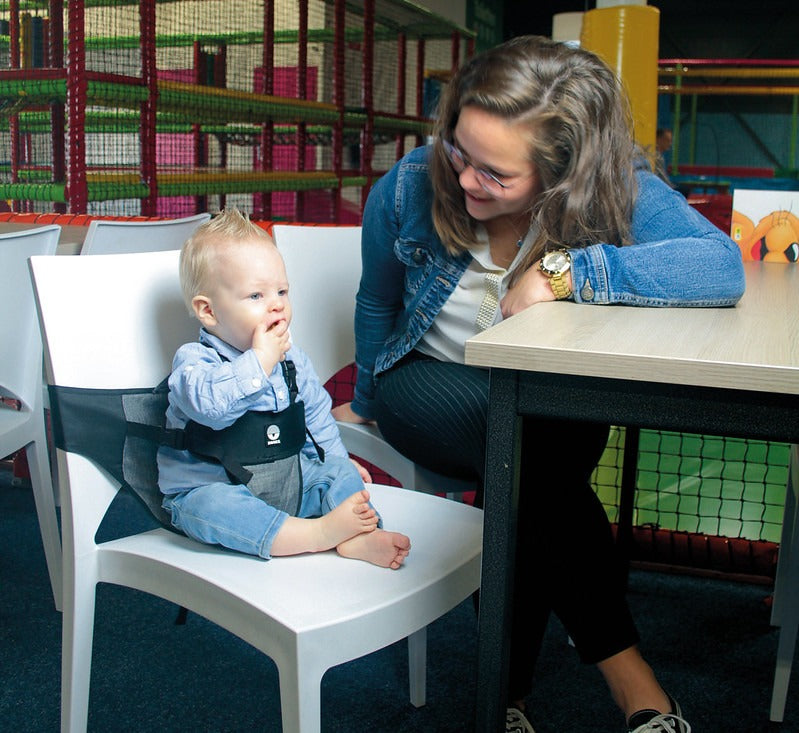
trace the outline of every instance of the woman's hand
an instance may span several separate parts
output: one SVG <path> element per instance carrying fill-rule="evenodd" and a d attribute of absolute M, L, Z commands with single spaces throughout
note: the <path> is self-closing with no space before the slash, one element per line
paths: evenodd
<path fill-rule="evenodd" d="M 371 421 L 361 417 L 354 412 L 351 407 L 351 402 L 343 403 L 332 409 L 332 415 L 337 421 L 361 424 L 373 424 L 374 421 Z"/>
<path fill-rule="evenodd" d="M 333 408 L 331 412 L 333 416 L 337 421 L 362 424 L 370 422 L 361 417 L 352 411 L 351 406 L 351 402 L 347 402 Z M 364 483 L 371 483 L 372 479 L 368 470 L 351 456 L 350 460 L 354 465 L 358 471 Z"/>
<path fill-rule="evenodd" d="M 537 303 L 556 300 L 550 285 L 549 279 L 540 269 L 540 261 L 536 261 L 507 292 L 501 301 L 500 305 L 503 318 L 507 318 Z M 567 271 L 564 276 L 571 288 L 571 271 Z"/>

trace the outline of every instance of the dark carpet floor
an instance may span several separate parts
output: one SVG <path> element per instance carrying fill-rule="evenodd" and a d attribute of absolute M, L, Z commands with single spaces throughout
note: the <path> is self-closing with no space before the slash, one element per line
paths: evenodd
<path fill-rule="evenodd" d="M 132 590 L 103 586 L 98 591 L 89 724 L 89 731 L 238 732 L 280 732 L 277 673 L 273 663 L 248 645 L 193 613 L 185 625 L 175 625 L 176 607 Z M 792 684 L 785 722 L 781 727 L 767 725 L 777 634 L 769 625 L 766 587 L 721 580 L 632 571 L 629 597 L 644 640 L 643 651 L 664 684 L 679 700 L 696 733 L 751 733 L 770 730 L 799 732 L 799 690 Z M 59 730 L 60 614 L 54 611 L 30 489 L 11 485 L 9 471 L 0 472 L 0 732 L 41 733 Z M 408 703 L 405 648 L 401 643 L 328 671 L 322 685 L 322 733 L 427 733 L 471 731 L 475 689 L 476 621 L 471 601 L 466 601 L 433 625 L 429 633 L 427 706 L 416 710 Z M 624 723 L 595 668 L 581 665 L 556 620 L 551 622 L 528 704 L 537 733 L 621 732 Z"/>

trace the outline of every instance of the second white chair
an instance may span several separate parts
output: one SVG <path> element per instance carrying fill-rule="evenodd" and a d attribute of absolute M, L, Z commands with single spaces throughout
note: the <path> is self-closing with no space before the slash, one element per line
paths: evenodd
<path fill-rule="evenodd" d="M 114 254 L 159 251 L 179 249 L 196 228 L 212 217 L 208 212 L 183 218 L 146 221 L 123 221 L 95 219 L 90 224 L 81 251 L 81 255 Z"/>
<path fill-rule="evenodd" d="M 323 383 L 354 361 L 355 353 L 354 321 L 356 296 L 361 276 L 361 226 L 274 225 L 273 236 L 286 264 L 293 310 L 292 337 L 308 354 Z M 342 437 L 350 452 L 376 466 L 398 481 L 402 486 L 430 493 L 444 493 L 451 497 L 476 489 L 475 483 L 444 476 L 428 470 L 407 459 L 387 443 L 376 426 L 338 422 Z"/>

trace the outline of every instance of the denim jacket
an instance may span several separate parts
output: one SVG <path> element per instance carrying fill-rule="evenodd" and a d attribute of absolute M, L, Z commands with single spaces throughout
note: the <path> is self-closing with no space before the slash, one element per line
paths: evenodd
<path fill-rule="evenodd" d="M 428 148 L 422 147 L 410 152 L 376 183 L 368 197 L 363 218 L 362 251 L 363 272 L 357 297 L 355 322 L 357 378 L 352 407 L 356 413 L 371 420 L 375 377 L 388 369 L 413 349 L 438 314 L 472 260 L 468 252 L 453 256 L 446 252 L 432 224 L 432 190 L 428 172 Z M 714 307 L 735 305 L 746 288 L 740 250 L 735 243 L 688 204 L 683 196 L 642 166 L 636 172 L 638 191 L 632 218 L 632 246 L 620 247 L 610 243 L 571 249 L 574 301 L 585 304 L 620 304 L 638 306 L 677 306 Z"/>

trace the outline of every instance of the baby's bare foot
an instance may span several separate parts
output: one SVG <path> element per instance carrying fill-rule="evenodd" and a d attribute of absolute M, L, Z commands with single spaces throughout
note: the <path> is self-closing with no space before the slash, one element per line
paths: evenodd
<path fill-rule="evenodd" d="M 362 533 L 371 533 L 377 528 L 378 518 L 374 509 L 368 504 L 369 498 L 369 492 L 364 489 L 353 494 L 331 511 L 320 518 L 323 533 L 328 547 L 337 546 L 342 542 Z"/>
<path fill-rule="evenodd" d="M 373 532 L 366 534 L 359 534 L 339 544 L 336 548 L 338 553 L 347 558 L 364 560 L 382 567 L 397 569 L 402 565 L 410 550 L 411 544 L 408 537 L 400 533 L 378 529 Z"/>

